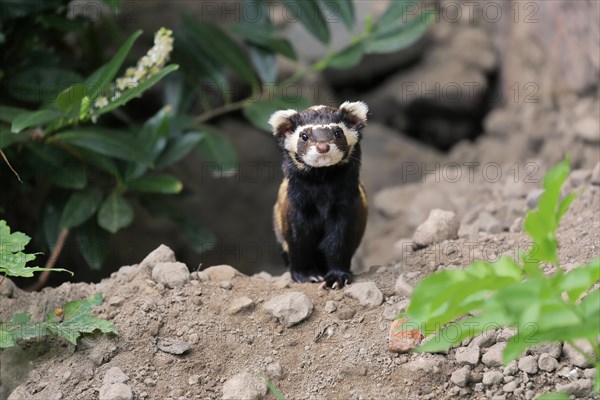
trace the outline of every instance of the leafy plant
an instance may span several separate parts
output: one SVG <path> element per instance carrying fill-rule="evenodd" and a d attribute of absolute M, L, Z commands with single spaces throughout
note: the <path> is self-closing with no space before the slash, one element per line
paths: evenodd
<path fill-rule="evenodd" d="M 560 195 L 561 187 L 569 173 L 569 163 L 565 160 L 548 172 L 543 181 L 544 192 L 540 198 L 537 209 L 528 213 L 524 222 L 524 229 L 533 242 L 530 250 L 521 255 L 518 263 L 505 255 L 496 262 L 476 261 L 463 270 L 443 270 L 423 279 L 416 287 L 405 315 L 412 325 L 419 326 L 428 340 L 417 350 L 434 352 L 446 350 L 467 338 L 477 335 L 492 326 L 516 327 L 516 334 L 508 340 L 503 356 L 504 363 L 508 363 L 521 355 L 528 347 L 545 342 L 559 341 L 568 343 L 584 355 L 597 368 L 595 391 L 600 389 L 600 347 L 597 340 L 600 335 L 600 289 L 594 286 L 600 281 L 600 258 L 566 272 L 558 266 L 556 231 L 560 221 L 576 195 L 570 194 L 561 200 Z M 588 354 L 575 344 L 576 340 L 586 340 L 593 350 L 593 355 Z M 556 265 L 556 271 L 546 275 L 541 267 L 545 264 Z M 458 335 L 450 333 L 458 331 Z"/>
<path fill-rule="evenodd" d="M 365 32 L 356 33 L 350 45 L 340 51 L 328 50 L 325 58 L 306 67 L 298 58 L 293 45 L 272 22 L 268 4 L 261 0 L 246 0 L 244 11 L 240 23 L 223 28 L 186 15 L 175 33 L 163 28 L 155 36 L 154 47 L 136 63 L 129 59 L 130 52 L 141 35 L 139 31 L 126 38 L 109 18 L 92 19 L 69 12 L 69 0 L 32 0 L 17 6 L 9 5 L 0 22 L 0 154 L 19 179 L 4 174 L 1 183 L 8 193 L 31 196 L 34 189 L 43 199 L 31 215 L 39 229 L 35 236 L 50 250 L 60 250 L 68 235 L 75 236 L 80 252 L 92 269 L 102 268 L 111 235 L 129 226 L 135 218 L 135 205 L 144 207 L 153 215 L 166 217 L 181 225 L 180 231 L 192 248 L 200 252 L 210 249 L 216 238 L 199 221 L 181 212 L 176 201 L 183 188 L 182 181 L 172 174 L 173 167 L 194 150 L 215 175 L 228 176 L 236 172 L 236 155 L 233 147 L 210 122 L 221 115 L 240 111 L 250 123 L 266 131 L 268 117 L 279 108 L 306 108 L 311 102 L 303 96 L 286 97 L 286 90 L 310 73 L 330 68 L 348 68 L 358 63 L 365 54 L 395 51 L 412 43 L 424 33 L 434 16 L 430 13 L 409 18 L 406 13 L 417 0 L 394 1 L 376 22 L 367 16 Z M 283 4 L 308 31 L 328 47 L 331 37 L 330 24 L 340 21 L 350 32 L 355 30 L 356 15 L 352 1 L 286 0 Z M 136 107 L 137 113 L 131 112 L 131 102 L 160 81 L 163 107 Z M 279 82 L 276 56 L 284 57 L 294 62 L 294 74 L 289 78 Z M 102 57 L 105 42 L 123 43 L 109 60 Z M 112 10 L 119 11 L 119 0 L 105 0 Z M 140 109 L 151 110 L 142 120 L 135 116 Z M 175 65 L 167 65 L 171 48 Z"/>
<path fill-rule="evenodd" d="M 91 315 L 94 306 L 101 304 L 103 295 L 99 292 L 93 296 L 83 300 L 77 300 L 71 301 L 49 313 L 44 322 L 31 322 L 32 315 L 28 313 L 20 313 L 16 314 L 6 322 L 0 322 L 0 349 L 15 346 L 18 340 L 25 340 L 53 334 L 63 338 L 75 344 L 83 333 L 91 333 L 98 330 L 104 333 L 111 333 L 118 334 L 117 328 L 110 322 Z M 6 276 L 21 277 L 32 277 L 35 272 L 46 271 L 50 268 L 28 267 L 25 265 L 36 258 L 36 254 L 22 252 L 31 239 L 26 235 L 20 232 L 11 233 L 9 228 L 4 220 L 0 220 L 0 273 L 2 277 L 0 281 L 1 286 Z M 71 272 L 63 269 L 55 268 L 54 271 Z"/>
<path fill-rule="evenodd" d="M 261 373 L 261 376 L 267 385 L 268 389 L 273 393 L 277 400 L 286 400 L 282 393 L 278 390 L 276 386 L 272 383 L 264 373 Z"/>

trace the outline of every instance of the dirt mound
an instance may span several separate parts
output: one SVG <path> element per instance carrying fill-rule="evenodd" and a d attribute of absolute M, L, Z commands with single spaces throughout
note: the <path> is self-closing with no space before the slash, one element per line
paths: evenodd
<path fill-rule="evenodd" d="M 446 399 L 457 398 L 492 399 L 531 399 L 544 392 L 561 389 L 580 399 L 599 398 L 590 393 L 595 371 L 570 348 L 557 343 L 535 349 L 504 368 L 499 362 L 499 354 L 511 334 L 510 330 L 494 330 L 444 354 L 393 354 L 388 351 L 387 337 L 390 322 L 405 306 L 412 287 L 424 276 L 438 269 L 463 267 L 476 258 L 492 259 L 528 247 L 525 235 L 516 231 L 493 233 L 470 228 L 478 218 L 462 219 L 461 231 L 470 233 L 456 240 L 450 240 L 416 251 L 404 247 L 399 262 L 377 268 L 357 277 L 357 282 L 373 282 L 348 291 L 321 291 L 316 285 L 292 283 L 288 274 L 273 277 L 266 273 L 246 277 L 227 265 L 190 273 L 179 268 L 174 276 L 158 272 L 175 262 L 175 254 L 163 245 L 137 265 L 126 266 L 98 284 L 67 284 L 38 293 L 4 290 L 0 318 L 4 320 L 17 311 L 29 310 L 38 318 L 69 299 L 81 298 L 102 290 L 105 300 L 96 312 L 116 324 L 121 336 L 88 336 L 76 347 L 58 339 L 31 341 L 1 352 L 0 397 L 12 399 L 187 399 L 248 398 L 272 398 L 259 374 L 263 371 L 288 399 Z M 558 231 L 561 264 L 568 268 L 589 261 L 600 254 L 600 187 L 592 184 L 591 171 L 572 173 L 568 184 L 580 192 Z M 510 191 L 499 190 L 494 203 L 499 207 L 512 201 Z M 523 216 L 532 197 L 524 190 L 518 212 Z"/>

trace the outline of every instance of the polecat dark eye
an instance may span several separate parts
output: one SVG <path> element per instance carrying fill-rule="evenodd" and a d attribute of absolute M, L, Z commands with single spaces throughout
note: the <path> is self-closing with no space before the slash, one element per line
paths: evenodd
<path fill-rule="evenodd" d="M 308 134 L 305 132 L 304 131 L 301 135 L 301 137 L 303 141 L 307 141 L 309 138 Z"/>
<path fill-rule="evenodd" d="M 334 132 L 335 138 L 338 139 L 342 137 L 343 133 L 342 129 L 340 128 L 336 128 Z"/>

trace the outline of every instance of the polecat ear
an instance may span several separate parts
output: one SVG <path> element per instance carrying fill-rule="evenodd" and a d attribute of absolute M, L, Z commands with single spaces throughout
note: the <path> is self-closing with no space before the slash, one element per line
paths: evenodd
<path fill-rule="evenodd" d="M 368 111 L 369 111 L 367 104 L 361 101 L 354 102 L 350 102 L 346 101 L 340 106 L 339 110 L 342 111 L 342 119 L 351 127 L 358 129 L 363 128 L 366 124 Z"/>
<path fill-rule="evenodd" d="M 295 110 L 291 109 L 285 110 L 280 110 L 272 114 L 268 122 L 272 127 L 274 136 L 281 136 L 287 133 L 291 133 L 293 128 L 293 124 L 290 117 L 299 113 Z"/>

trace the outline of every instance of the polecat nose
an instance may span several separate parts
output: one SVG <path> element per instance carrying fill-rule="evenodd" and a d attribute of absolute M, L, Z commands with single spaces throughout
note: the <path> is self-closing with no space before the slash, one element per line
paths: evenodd
<path fill-rule="evenodd" d="M 318 143 L 316 147 L 317 147 L 317 151 L 322 154 L 327 153 L 330 149 L 330 145 L 325 143 Z"/>

